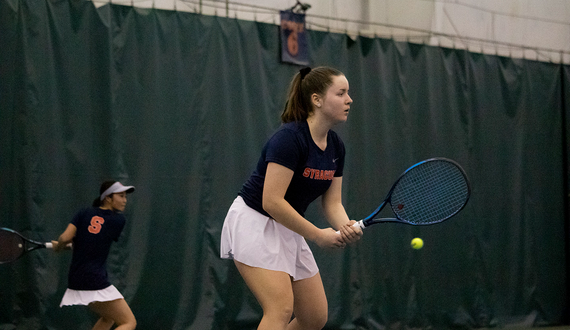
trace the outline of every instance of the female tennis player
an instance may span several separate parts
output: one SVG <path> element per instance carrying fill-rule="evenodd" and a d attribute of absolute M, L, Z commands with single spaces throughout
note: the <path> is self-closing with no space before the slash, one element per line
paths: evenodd
<path fill-rule="evenodd" d="M 92 207 L 83 209 L 76 214 L 64 232 L 59 236 L 58 241 L 52 241 L 56 252 L 63 250 L 69 243 L 73 243 L 73 253 L 68 278 L 68 287 L 59 306 L 74 305 L 86 305 L 100 316 L 92 330 L 109 330 L 114 324 L 118 326 L 114 329 L 125 330 L 136 328 L 136 319 L 130 308 L 119 291 L 109 282 L 106 267 L 106 261 L 113 241 L 117 241 L 124 227 L 126 221 L 123 214 L 127 201 L 127 193 L 133 192 L 135 188 L 131 186 L 124 186 L 120 182 L 106 181 L 100 186 L 100 194 L 95 200 Z"/>
<path fill-rule="evenodd" d="M 341 248 L 360 239 L 362 230 L 351 226 L 356 222 L 348 217 L 341 200 L 342 179 L 345 156 L 345 149 L 340 137 L 330 128 L 346 121 L 352 101 L 349 95 L 349 84 L 343 73 L 331 67 L 318 67 L 314 69 L 305 68 L 296 73 L 289 86 L 288 99 L 281 117 L 283 124 L 265 145 L 255 170 L 243 186 L 230 208 L 223 225 L 220 257 L 233 260 L 242 277 L 262 307 L 264 314 L 257 329 L 321 329 L 326 325 L 328 314 L 328 305 L 319 270 L 305 238 L 324 248 Z M 320 229 L 303 217 L 308 205 L 321 195 L 325 215 L 332 228 Z"/>

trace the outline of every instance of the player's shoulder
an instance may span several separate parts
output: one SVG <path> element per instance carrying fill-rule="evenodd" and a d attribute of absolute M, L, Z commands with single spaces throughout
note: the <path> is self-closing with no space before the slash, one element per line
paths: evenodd
<path fill-rule="evenodd" d="M 308 126 L 305 124 L 297 122 L 288 122 L 290 123 L 285 123 L 280 126 L 275 132 L 271 138 L 273 140 L 297 140 L 304 137 L 307 133 L 304 131 L 308 130 Z M 307 129 L 305 127 L 303 126 L 307 126 Z"/>
<path fill-rule="evenodd" d="M 341 140 L 340 139 L 340 138 L 338 134 L 333 130 L 331 130 L 333 129 L 329 130 L 330 137 L 333 139 Z"/>
<path fill-rule="evenodd" d="M 283 131 L 293 133 L 298 133 L 304 131 L 308 126 L 306 122 L 304 121 L 300 122 L 296 122 L 294 121 L 292 122 L 284 123 L 278 128 L 278 132 Z"/>
<path fill-rule="evenodd" d="M 77 226 L 81 223 L 86 221 L 90 221 L 91 218 L 95 215 L 96 215 L 96 208 L 94 207 L 81 207 L 75 214 L 72 220 L 71 219 L 71 223 Z"/>
<path fill-rule="evenodd" d="M 77 216 L 82 216 L 90 214 L 92 214 L 96 213 L 96 208 L 94 207 L 81 207 L 76 213 Z"/>
<path fill-rule="evenodd" d="M 99 208 L 98 212 L 100 216 L 104 217 L 105 218 L 109 218 L 124 219 L 125 217 L 123 212 L 115 210 L 105 209 L 101 209 Z"/>
<path fill-rule="evenodd" d="M 340 136 L 334 131 L 333 130 L 329 130 L 329 138 L 337 145 L 342 146 L 344 145 L 342 140 Z"/>

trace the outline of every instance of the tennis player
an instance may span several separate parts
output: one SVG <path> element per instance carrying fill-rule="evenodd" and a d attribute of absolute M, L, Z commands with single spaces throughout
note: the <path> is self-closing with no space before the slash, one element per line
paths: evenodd
<path fill-rule="evenodd" d="M 336 124 L 346 122 L 352 100 L 349 95 L 349 84 L 343 73 L 331 67 L 319 67 L 312 69 L 306 67 L 295 74 L 289 87 L 288 99 L 281 117 L 283 124 L 266 143 L 254 172 L 245 183 L 230 208 L 224 221 L 221 238 L 221 258 L 232 259 L 244 280 L 262 307 L 264 315 L 257 329 L 323 329 L 328 319 L 328 305 L 319 270 L 306 239 L 323 248 L 341 248 L 360 239 L 362 229 L 351 227 L 356 222 L 348 217 L 341 200 L 342 179 L 345 157 L 345 148 L 339 136 L 332 129 Z M 303 217 L 308 205 L 321 195 L 324 213 L 332 228 L 320 229 Z"/>
<path fill-rule="evenodd" d="M 53 241 L 55 251 L 60 252 L 68 243 L 73 243 L 73 253 L 68 278 L 68 287 L 59 306 L 78 305 L 86 305 L 100 317 L 92 329 L 97 330 L 110 330 L 116 323 L 118 330 L 136 329 L 136 319 L 130 308 L 119 291 L 109 282 L 106 267 L 106 261 L 113 241 L 117 241 L 124 227 L 126 221 L 123 214 L 127 201 L 127 193 L 133 192 L 135 188 L 131 186 L 125 186 L 115 181 L 105 181 L 100 188 L 100 194 L 94 201 L 92 207 L 83 209 L 76 214 L 64 232 L 59 236 L 58 241 Z"/>

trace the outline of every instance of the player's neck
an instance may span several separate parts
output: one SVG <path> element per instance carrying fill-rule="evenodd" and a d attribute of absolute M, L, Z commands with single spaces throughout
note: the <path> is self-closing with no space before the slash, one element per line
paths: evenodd
<path fill-rule="evenodd" d="M 327 125 L 324 125 L 323 122 L 318 120 L 314 117 L 308 117 L 307 121 L 312 138 L 316 145 L 323 150 L 326 149 L 328 132 L 331 128 Z"/>

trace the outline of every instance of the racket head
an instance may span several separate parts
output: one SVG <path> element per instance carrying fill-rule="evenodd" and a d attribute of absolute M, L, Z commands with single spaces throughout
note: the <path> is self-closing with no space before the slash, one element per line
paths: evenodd
<path fill-rule="evenodd" d="M 0 264 L 12 262 L 20 258 L 24 254 L 25 250 L 25 241 L 23 237 L 16 232 L 10 229 L 6 228 L 0 228 Z"/>
<path fill-rule="evenodd" d="M 452 160 L 445 158 L 432 158 L 415 164 L 403 173 L 392 188 L 388 200 L 392 209 L 398 220 L 413 225 L 427 225 L 442 222 L 454 216 L 464 208 L 470 196 L 470 185 L 466 174 L 459 164 Z"/>
<path fill-rule="evenodd" d="M 12 262 L 20 258 L 24 253 L 40 248 L 46 248 L 45 244 L 28 239 L 23 236 L 19 233 L 11 229 L 7 228 L 0 228 L 0 264 Z M 31 246 L 27 245 L 31 244 Z"/>

